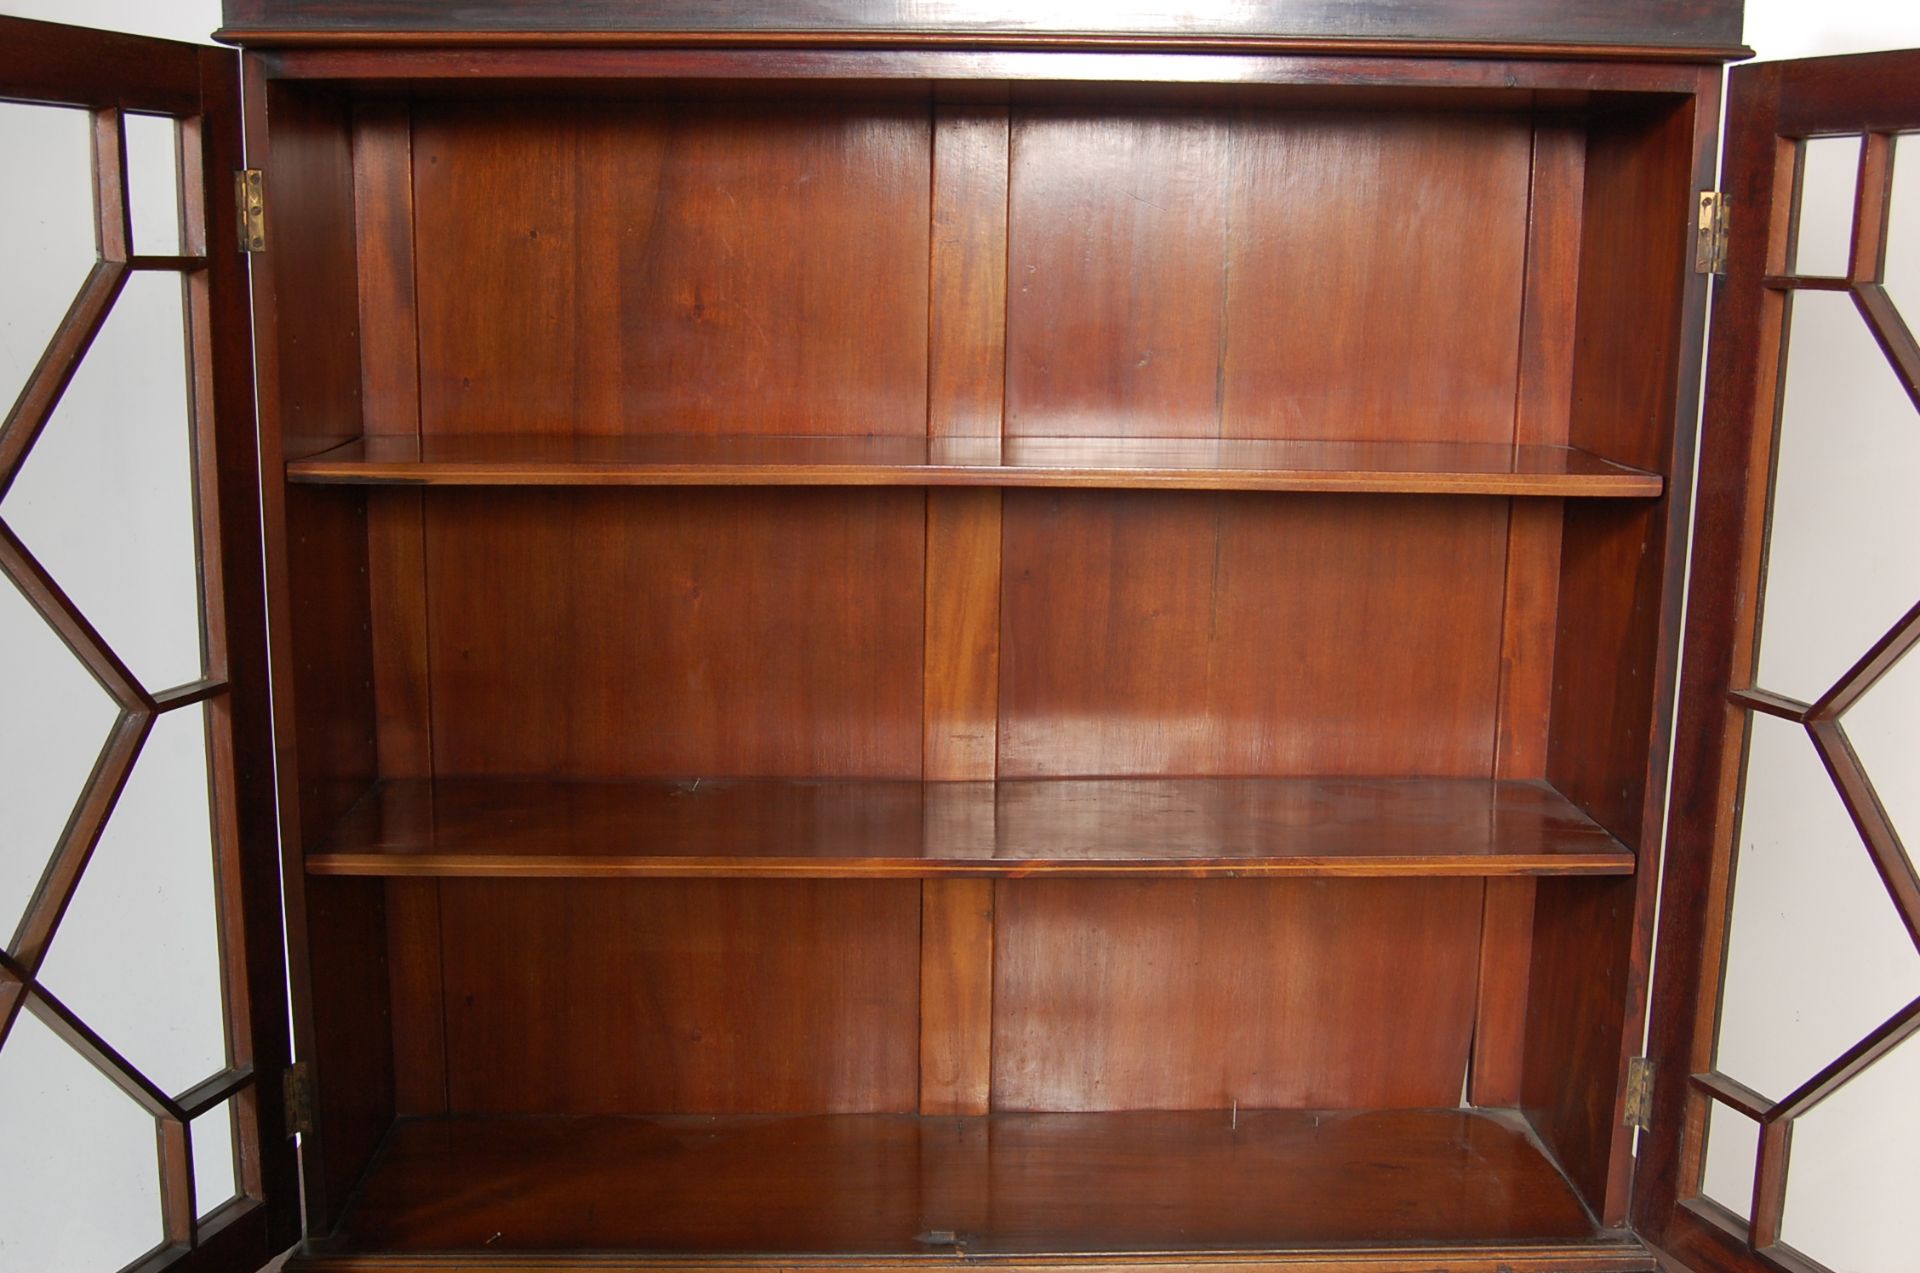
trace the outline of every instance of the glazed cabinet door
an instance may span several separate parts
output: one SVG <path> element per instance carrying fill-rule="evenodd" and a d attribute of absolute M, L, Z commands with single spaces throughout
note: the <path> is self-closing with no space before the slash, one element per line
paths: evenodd
<path fill-rule="evenodd" d="M 1654 1011 L 1650 1131 L 1641 1136 L 1636 1227 L 1678 1267 L 1727 1273 L 1865 1273 L 1913 1266 L 1911 1208 L 1920 1184 L 1920 879 L 1908 848 L 1920 818 L 1920 658 L 1906 658 L 1920 634 L 1920 405 L 1920 51 L 1754 65 L 1732 72 L 1726 164 L 1726 274 L 1716 285 Z"/>
<path fill-rule="evenodd" d="M 288 1035 L 267 707 L 258 488 L 246 282 L 234 196 L 239 144 L 238 56 L 223 50 L 0 17 L 0 222 L 6 281 L 0 288 L 0 371 L 12 402 L 0 432 L 0 846 L 0 1268 L 206 1273 L 256 1268 L 295 1237 L 298 1192 L 282 1094 Z"/>

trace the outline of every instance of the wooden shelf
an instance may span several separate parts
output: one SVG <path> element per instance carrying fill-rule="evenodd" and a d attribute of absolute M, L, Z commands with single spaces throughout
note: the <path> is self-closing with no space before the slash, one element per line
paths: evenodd
<path fill-rule="evenodd" d="M 637 486 L 660 485 L 725 486 L 767 485 L 1153 488 L 1580 497 L 1652 498 L 1663 490 L 1660 475 L 1619 465 L 1574 448 L 1535 445 L 1118 438 L 928 439 L 907 437 L 485 435 L 359 438 L 289 462 L 286 473 L 293 482 L 380 485 Z"/>
<path fill-rule="evenodd" d="M 386 782 L 369 791 L 306 864 L 312 874 L 585 877 L 619 876 L 828 878 L 1051 875 L 1300 876 L 1631 874 L 1635 860 L 1625 847 L 1545 783 L 1461 779 L 1072 779 L 993 782 L 821 781 L 556 782 L 513 778 Z"/>
<path fill-rule="evenodd" d="M 1206 1111 L 996 1115 L 966 1118 L 877 1115 L 467 1118 L 404 1120 L 397 1125 L 332 1237 L 312 1245 L 308 1257 L 480 1252 L 499 1258 L 568 1251 L 704 1257 L 830 1256 L 997 1257 L 1203 1252 L 1216 1255 L 1348 1249 L 1427 1249 L 1484 1243 L 1537 1244 L 1580 1268 L 1648 1268 L 1644 1249 L 1622 1233 L 1597 1229 L 1558 1171 L 1514 1113 L 1449 1110 L 1322 1111 Z"/>

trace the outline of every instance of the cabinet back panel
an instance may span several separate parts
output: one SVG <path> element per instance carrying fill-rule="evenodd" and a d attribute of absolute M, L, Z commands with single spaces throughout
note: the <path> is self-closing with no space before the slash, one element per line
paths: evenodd
<path fill-rule="evenodd" d="M 423 432 L 920 434 L 925 431 L 931 118 L 922 105 L 587 101 L 419 101 L 415 102 L 413 144 Z"/>
<path fill-rule="evenodd" d="M 1306 1108 L 1453 1106 L 1459 1102 L 1472 1033 L 1483 881 L 1475 879 L 1272 881 L 1003 881 L 996 887 L 993 1009 L 993 1104 L 1011 1110 Z"/>
<path fill-rule="evenodd" d="M 1020 108 L 1012 126 L 1006 431 L 1011 435 L 1210 436 L 1383 440 L 1511 441 L 1525 269 L 1532 125 L 1526 117 L 1455 115 L 1439 118 L 1245 110 L 1099 113 Z"/>
<path fill-rule="evenodd" d="M 1005 494 L 999 775 L 1006 778 L 1071 775 L 1283 775 L 1298 774 L 1490 776 L 1497 709 L 1508 505 L 1498 499 L 1159 493 L 1010 491 Z"/>
<path fill-rule="evenodd" d="M 918 1099 L 919 887 L 914 881 L 507 881 L 441 880 L 447 1101 L 455 1113 L 576 1113 L 912 1112 Z"/>
<path fill-rule="evenodd" d="M 919 490 L 438 491 L 424 501 L 434 771 L 441 776 L 505 774 L 558 776 L 840 776 L 916 778 L 920 776 L 925 499 Z"/>

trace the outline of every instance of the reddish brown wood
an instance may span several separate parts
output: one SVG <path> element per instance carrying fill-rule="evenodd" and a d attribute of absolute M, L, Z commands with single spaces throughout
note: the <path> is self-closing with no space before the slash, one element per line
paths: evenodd
<path fill-rule="evenodd" d="M 1115 1254 L 1144 1250 L 1203 1255 L 1309 1252 L 1368 1240 L 1397 1251 L 1473 1240 L 1494 1227 L 1580 1260 L 1605 1241 L 1550 1164 L 1511 1117 L 1444 1109 L 1361 1112 L 1244 1111 L 1234 1126 L 1225 1111 L 1083 1115 L 998 1114 L 986 1119 L 887 1117 L 417 1120 L 402 1123 L 339 1235 L 320 1253 L 486 1251 L 501 1256 L 570 1248 L 643 1250 L 670 1257 L 868 1254 L 922 1261 L 961 1254 L 1005 1258 L 1071 1251 L 1096 1267 Z"/>
<path fill-rule="evenodd" d="M 992 882 L 985 880 L 931 880 L 922 885 L 921 926 L 919 1112 L 924 1115 L 980 1115 L 990 1110 L 994 909 Z"/>
<path fill-rule="evenodd" d="M 1478 984 L 1468 1097 L 1474 1106 L 1503 1108 L 1519 1106 L 1521 1100 L 1536 888 L 1531 879 L 1489 879 L 1486 886 L 1479 952 Z"/>
<path fill-rule="evenodd" d="M 764 485 L 1162 488 L 1638 498 L 1657 496 L 1664 486 L 1660 476 L 1557 445 L 1432 442 L 1327 442 L 1246 438 L 961 438 L 748 436 L 552 436 L 520 434 L 357 439 L 329 445 L 324 439 L 287 466 L 290 481 L 318 484 L 510 486 L 755 486 Z"/>
<path fill-rule="evenodd" d="M 922 773 L 931 780 L 990 780 L 996 775 L 1002 532 L 1001 495 L 996 491 L 931 491 L 927 494 L 924 685 Z"/>
<path fill-rule="evenodd" d="M 364 407 L 363 428 L 368 435 L 418 436 L 420 429 L 419 338 L 416 300 L 411 112 L 405 100 L 371 99 L 355 103 L 351 115 L 358 308 L 361 331 L 361 390 Z"/>
<path fill-rule="evenodd" d="M 1543 783 L 1474 780 L 1132 779 L 935 783 L 829 780 L 776 782 L 715 779 L 623 783 L 490 779 L 387 782 L 368 795 L 306 859 L 309 872 L 321 875 L 603 877 L 623 876 L 840 878 L 1028 875 L 1312 876 L 1620 874 L 1633 867 L 1622 847 Z"/>
<path fill-rule="evenodd" d="M 368 622 L 381 637 L 371 645 L 377 768 L 383 778 L 429 778 L 433 774 L 431 691 L 427 605 L 425 510 L 418 491 L 371 492 L 366 499 Z"/>
<path fill-rule="evenodd" d="M 160 1163 L 160 1199 L 164 1240 L 169 1244 L 188 1244 L 192 1242 L 197 1214 L 191 1149 L 187 1123 L 167 1118 L 156 1119 L 156 1140 Z M 219 1145 L 207 1145 L 209 1152 L 218 1152 Z"/>
<path fill-rule="evenodd" d="M 422 429 L 426 433 L 680 433 L 924 434 L 927 405 L 930 120 L 926 109 L 887 105 L 555 102 L 465 103 L 423 99 L 414 103 L 415 259 L 419 303 Z"/>
<path fill-rule="evenodd" d="M 937 104 L 934 109 L 927 433 L 929 437 L 1001 437 L 1004 406 L 1009 151 L 1009 118 L 1006 106 Z"/>
<path fill-rule="evenodd" d="M 920 888 L 907 881 L 549 881 L 450 880 L 441 882 L 449 1105 L 457 1113 L 576 1113 L 911 1112 L 917 1105 Z M 526 1022 L 546 1016 L 572 1024 L 568 1030 L 527 1029 Z"/>
<path fill-rule="evenodd" d="M 1507 505 L 1494 499 L 1272 497 L 1236 494 L 1019 492 L 1006 495 L 999 772 L 1005 777 L 1123 774 L 1486 776 L 1491 773 L 1498 680 Z"/>
<path fill-rule="evenodd" d="M 0 18 L 0 95 L 10 100 L 103 109 L 121 108 L 189 117 L 220 101 L 223 80 L 232 80 L 233 56 L 225 53 L 217 63 L 202 62 L 203 50 L 191 44 L 5 16 Z M 219 123 L 231 130 L 234 120 L 222 114 Z"/>
<path fill-rule="evenodd" d="M 672 5 L 641 5 L 632 0 L 590 0 L 561 13 L 521 0 L 490 0 L 464 8 L 457 19 L 420 0 L 356 0 L 348 4 L 295 0 L 229 0 L 223 11 L 228 27 L 263 27 L 295 32 L 447 31 L 678 32 L 741 31 L 766 40 L 766 33 L 965 33 L 974 37 L 1021 33 L 1152 35 L 1189 39 L 1200 37 L 1376 39 L 1485 42 L 1489 44 L 1580 43 L 1661 46 L 1738 46 L 1741 8 L 1730 0 L 1689 0 L 1679 5 L 1651 0 L 1501 3 L 1484 0 L 1418 7 L 1373 0 L 1336 9 L 1290 5 L 1278 0 L 1244 0 L 1206 8 L 1129 0 L 1095 12 L 1030 10 L 1003 0 L 967 0 L 930 9 L 895 0 L 816 0 L 806 5 L 681 0 Z"/>
<path fill-rule="evenodd" d="M 921 495 L 910 491 L 664 492 L 635 500 L 629 492 L 460 492 L 440 492 L 427 506 L 428 619 L 435 770 L 445 775 L 919 777 L 921 763 L 924 511 Z"/>
<path fill-rule="evenodd" d="M 393 879 L 387 882 L 385 902 L 393 1029 L 394 1112 L 401 1117 L 448 1113 L 444 988 L 439 883 L 430 879 Z"/>
<path fill-rule="evenodd" d="M 1001 1110 L 1282 1109 L 1413 1107 L 1456 1104 L 1462 1090 L 1472 1033 L 1481 885 L 1473 880 L 1099 881 L 1033 879 L 1002 882 L 996 893 L 993 1101 Z"/>

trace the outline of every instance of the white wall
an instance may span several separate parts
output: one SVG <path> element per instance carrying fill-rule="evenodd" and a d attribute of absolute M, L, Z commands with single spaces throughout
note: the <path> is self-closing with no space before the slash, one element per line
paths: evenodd
<path fill-rule="evenodd" d="M 1919 960 L 1886 929 L 1886 905 L 1817 769 L 1789 736 L 1759 745 L 1755 799 L 1768 807 L 1744 836 L 1722 1064 L 1774 1096 L 1913 993 Z M 1797 365 L 1810 395 L 1789 406 L 1789 445 L 1808 481 L 1785 493 L 1775 568 L 1779 599 L 1768 616 L 1769 670 L 1815 677 L 1890 606 L 1912 600 L 1917 537 L 1906 513 L 1920 488 L 1920 437 L 1849 328 L 1803 319 Z M 6 514 L 82 576 L 93 570 L 95 602 L 157 678 L 190 657 L 177 624 L 179 507 L 152 477 L 180 460 L 166 430 L 178 423 L 179 366 L 140 327 L 178 338 L 167 296 L 138 296 L 103 339 L 113 374 L 85 374 Z M 29 1020 L 0 1056 L 0 1273 L 114 1268 L 153 1241 L 155 1207 L 149 1122 Z M 191 1075 L 206 1059 L 210 946 L 189 931 L 209 910 L 198 877 L 143 838 L 123 832 L 104 843 L 95 867 L 104 882 L 77 905 L 53 965 L 76 1004 L 111 1019 L 157 1073 Z M 1912 1045 L 1807 1121 L 1798 1137 L 1786 1236 L 1844 1273 L 1891 1273 L 1911 1266 L 1911 1252 L 1894 1229 L 1920 1191 L 1920 1050 Z M 46 844 L 112 713 L 8 591 L 0 592 L 0 648 L 38 670 L 0 688 L 11 710 L 0 732 L 0 927 L 9 930 L 39 868 L 24 846 Z M 0 193 L 0 234 L 10 295 L 0 302 L 0 398 L 10 398 L 92 250 L 76 212 L 85 196 L 84 134 L 0 113 L 0 171 L 39 173 L 56 202 L 28 203 L 25 182 Z M 1908 0 L 1749 0 L 1746 39 L 1764 59 L 1920 45 L 1920 5 Z M 1920 774 L 1920 666 L 1905 671 L 1857 728 L 1890 805 L 1917 844 L 1914 774 Z M 156 739 L 125 800 L 125 825 L 170 828 L 162 851 L 204 842 L 204 806 L 190 798 L 196 753 L 190 736 Z M 203 39 L 221 20 L 216 0 L 3 0 L 0 12 L 183 39 Z M 1743 1210 L 1752 1149 L 1741 1129 L 1717 1120 L 1708 1191 Z M 1813 594 L 1832 587 L 1864 589 L 1877 599 L 1850 627 L 1830 623 Z M 1871 437 L 1899 462 L 1849 468 L 1839 431 Z M 90 516 L 105 510 L 141 530 L 133 547 L 99 539 Z M 1886 525 L 1879 556 L 1829 552 L 1836 541 L 1860 545 L 1873 525 Z M 1920 263 L 1920 179 L 1903 213 Z M 1863 1150 L 1887 1165 L 1875 1176 L 1848 1174 Z M 222 1195 L 226 1182 L 210 1167 L 202 1203 Z M 128 420 L 155 421 L 132 447 L 124 440 Z M 114 957 L 134 943 L 144 953 L 130 971 Z M 1920 269 L 1903 295 L 1920 311 Z M 219 1145 L 216 1130 L 196 1130 L 203 1152 Z"/>

